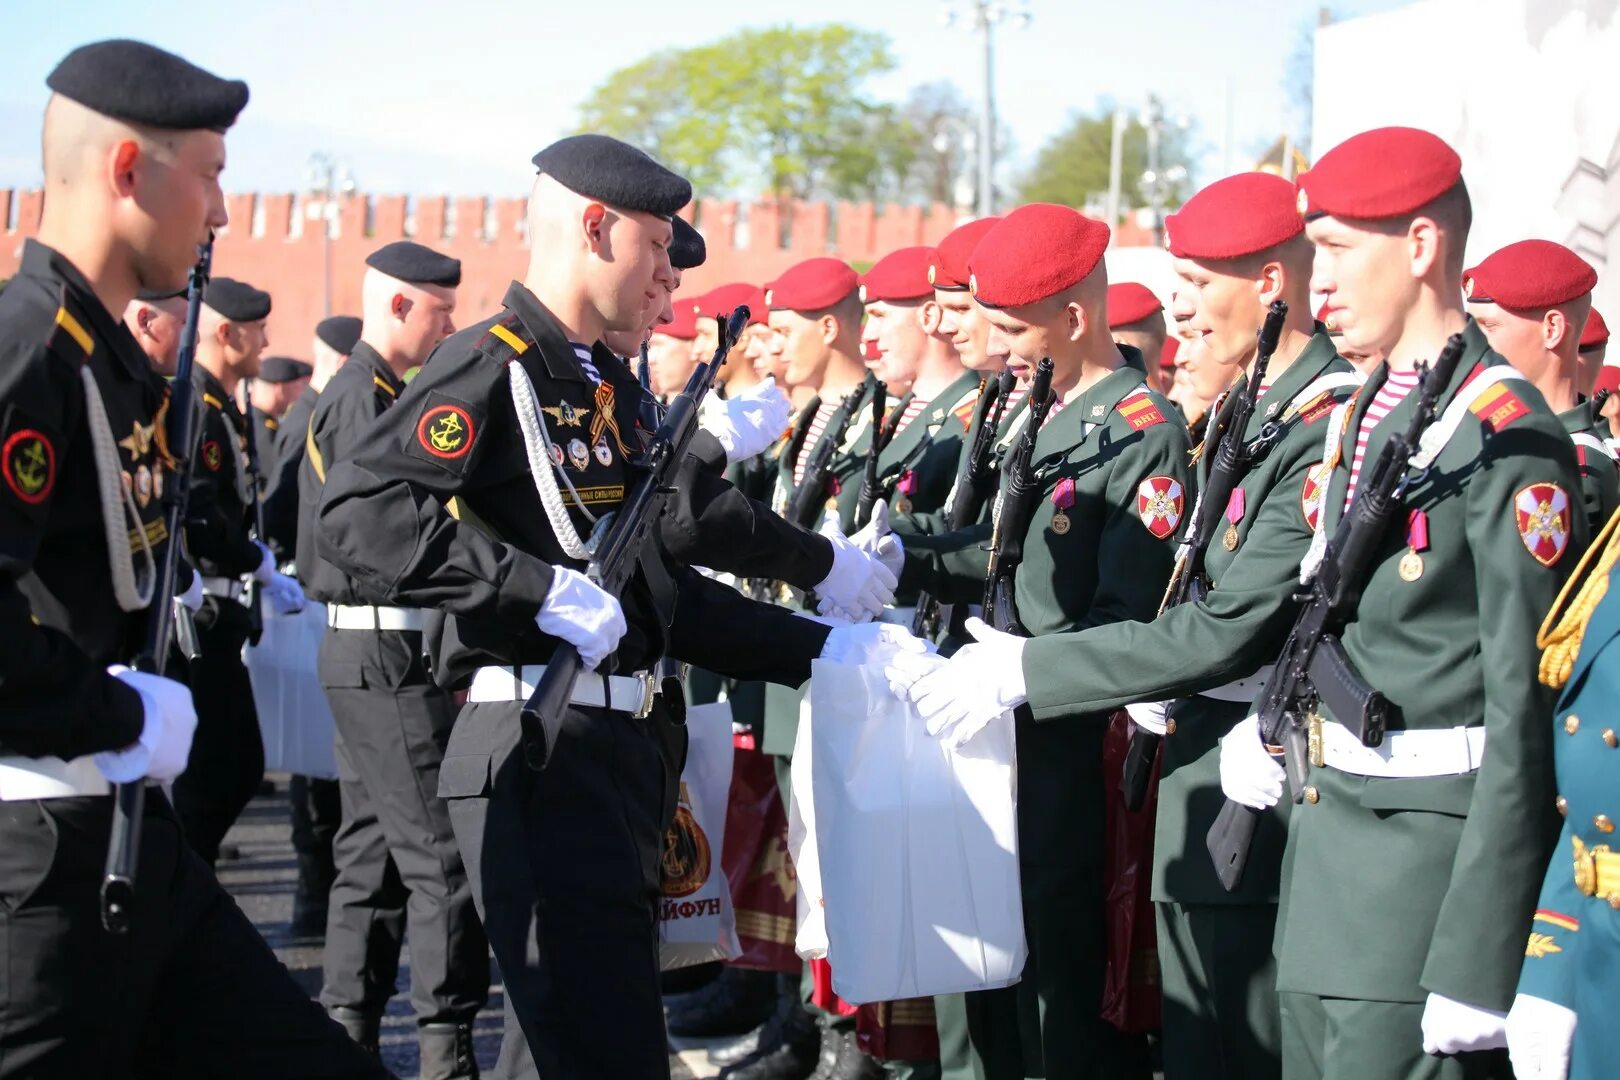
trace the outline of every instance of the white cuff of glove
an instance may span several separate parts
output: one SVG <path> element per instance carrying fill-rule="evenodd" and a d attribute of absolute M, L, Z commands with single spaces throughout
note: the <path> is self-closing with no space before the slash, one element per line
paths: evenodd
<path fill-rule="evenodd" d="M 252 572 L 252 578 L 261 585 L 268 585 L 276 574 L 276 562 L 273 554 L 264 543 L 255 541 L 255 544 L 261 552 L 262 556 L 260 565 Z"/>
<path fill-rule="evenodd" d="M 814 589 L 819 599 L 818 610 L 823 614 L 845 614 L 857 621 L 862 618 L 875 618 L 893 599 L 898 579 L 881 561 L 861 549 L 838 531 L 835 525 L 822 531 L 833 545 L 834 564 L 828 574 Z"/>
<path fill-rule="evenodd" d="M 619 600 L 599 587 L 584 574 L 564 566 L 553 566 L 553 582 L 536 617 L 536 623 L 542 632 L 569 642 L 577 649 L 587 670 L 595 670 L 617 647 L 628 627 Z"/>
<path fill-rule="evenodd" d="M 728 465 L 755 457 L 770 447 L 786 428 L 791 407 L 787 396 L 770 383 L 741 392 L 722 403 L 720 408 L 706 411 L 700 421 L 701 426 L 715 437 L 726 450 Z"/>
<path fill-rule="evenodd" d="M 293 578 L 277 573 L 265 587 L 264 594 L 274 612 L 279 615 L 289 615 L 301 612 L 308 602 L 299 583 Z"/>
<path fill-rule="evenodd" d="M 1282 798 L 1286 774 L 1284 767 L 1266 750 L 1259 737 L 1258 718 L 1251 714 L 1233 728 L 1220 742 L 1219 769 L 1222 789 L 1227 798 L 1256 810 L 1268 809 Z"/>
<path fill-rule="evenodd" d="M 172 780 L 185 770 L 196 726 L 196 715 L 190 692 L 183 684 L 159 676 L 134 671 L 121 665 L 111 665 L 108 673 L 134 688 L 140 694 L 144 716 L 143 727 L 137 742 L 124 749 L 97 753 L 93 759 L 100 772 L 112 783 L 132 783 L 148 777 L 162 781 Z"/>
<path fill-rule="evenodd" d="M 1161 736 L 1165 735 L 1167 730 L 1167 712 L 1172 701 L 1133 703 L 1125 706 L 1126 711 L 1136 726 L 1149 733 Z"/>
<path fill-rule="evenodd" d="M 1472 1051 L 1507 1047 L 1506 1022 L 1507 1014 L 1457 1001 L 1432 992 L 1428 996 L 1421 1022 L 1424 1052 L 1433 1055 L 1449 1055 Z"/>
<path fill-rule="evenodd" d="M 1506 1036 L 1512 1068 L 1518 1080 L 1567 1080 L 1569 1070 L 1573 1038 L 1577 1024 L 1577 1014 L 1567 1007 L 1545 999 L 1519 993 L 1506 1017 Z"/>
<path fill-rule="evenodd" d="M 855 665 L 884 665 L 899 653 L 926 654 L 934 651 L 934 645 L 911 634 L 908 628 L 888 623 L 871 622 L 860 625 L 836 627 L 828 635 L 818 659 L 835 663 Z"/>
<path fill-rule="evenodd" d="M 178 598 L 188 610 L 195 614 L 199 611 L 203 603 L 204 593 L 201 574 L 193 568 L 189 586 Z"/>

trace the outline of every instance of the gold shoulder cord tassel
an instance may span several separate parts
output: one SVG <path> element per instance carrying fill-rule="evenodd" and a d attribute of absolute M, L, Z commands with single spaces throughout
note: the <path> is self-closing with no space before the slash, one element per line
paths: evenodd
<path fill-rule="evenodd" d="M 1536 646 L 1544 650 L 1539 669 L 1539 679 L 1544 685 L 1557 689 L 1563 688 L 1569 678 L 1591 615 L 1607 593 L 1610 572 L 1620 559 L 1620 509 L 1604 525 L 1564 586 L 1538 632 Z"/>

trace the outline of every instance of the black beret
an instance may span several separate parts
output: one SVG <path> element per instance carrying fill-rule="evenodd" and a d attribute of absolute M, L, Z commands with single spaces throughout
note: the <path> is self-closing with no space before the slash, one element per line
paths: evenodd
<path fill-rule="evenodd" d="M 47 77 L 46 84 L 52 90 L 100 114 L 130 123 L 156 128 L 183 130 L 206 129 L 223 132 L 231 126 L 248 101 L 249 91 L 244 81 L 222 79 L 167 51 L 142 42 L 120 39 L 83 45 L 67 55 Z"/>
<path fill-rule="evenodd" d="M 540 174 L 548 175 L 575 193 L 621 209 L 670 217 L 692 200 L 692 190 L 689 181 L 666 168 L 639 149 L 612 137 L 598 134 L 581 134 L 560 139 L 538 153 L 532 160 Z"/>
<path fill-rule="evenodd" d="M 284 356 L 271 356 L 261 362 L 258 381 L 273 384 L 285 383 L 312 376 L 313 369 L 310 364 Z"/>
<path fill-rule="evenodd" d="M 331 348 L 344 355 L 351 354 L 359 340 L 362 328 L 362 321 L 359 317 L 351 315 L 336 315 L 324 319 L 318 324 L 315 332 L 318 339 Z"/>
<path fill-rule="evenodd" d="M 186 298 L 189 289 L 183 287 L 177 290 L 143 289 L 137 293 L 136 299 L 148 303 L 156 303 L 179 298 Z"/>
<path fill-rule="evenodd" d="M 249 322 L 267 318 L 271 310 L 271 298 L 269 294 L 243 282 L 225 277 L 215 277 L 210 280 L 204 295 L 204 303 L 227 320 L 238 322 Z"/>
<path fill-rule="evenodd" d="M 461 278 L 461 264 L 459 260 L 443 255 L 424 245 L 401 239 L 386 245 L 366 257 L 365 264 L 399 281 L 419 285 L 433 285 L 453 288 L 459 285 Z"/>
<path fill-rule="evenodd" d="M 701 266 L 706 258 L 706 247 L 704 239 L 697 230 L 683 219 L 678 216 L 672 219 L 673 235 L 669 250 L 669 254 L 672 267 L 677 270 L 686 270 Z"/>

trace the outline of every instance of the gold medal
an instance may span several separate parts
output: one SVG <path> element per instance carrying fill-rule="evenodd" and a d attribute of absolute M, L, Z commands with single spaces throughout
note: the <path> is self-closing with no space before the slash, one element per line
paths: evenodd
<path fill-rule="evenodd" d="M 838 509 L 838 499 L 834 496 L 827 499 L 824 505 L 826 510 L 835 511 Z"/>
<path fill-rule="evenodd" d="M 902 513 L 910 513 L 914 506 L 908 497 L 902 495 L 896 499 L 893 508 L 895 512 Z"/>
<path fill-rule="evenodd" d="M 1401 579 L 1407 582 L 1415 582 L 1421 577 L 1424 571 L 1424 563 L 1421 555 L 1416 550 L 1409 550 L 1401 559 L 1398 566 L 1398 572 Z"/>
<path fill-rule="evenodd" d="M 1228 527 L 1223 536 L 1222 541 L 1224 549 L 1230 552 L 1235 551 L 1239 544 L 1239 535 L 1236 525 L 1229 523 Z"/>
<path fill-rule="evenodd" d="M 1051 523 L 1051 527 L 1054 533 L 1058 535 L 1065 535 L 1070 531 L 1071 525 L 1071 521 L 1068 515 L 1063 510 L 1059 510 L 1054 515 Z"/>

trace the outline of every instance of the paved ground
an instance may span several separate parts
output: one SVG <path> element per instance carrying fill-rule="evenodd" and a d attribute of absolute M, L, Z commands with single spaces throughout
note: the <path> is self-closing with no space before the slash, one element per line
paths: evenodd
<path fill-rule="evenodd" d="M 225 841 L 238 847 L 240 859 L 220 862 L 219 877 L 299 982 L 315 997 L 321 982 L 319 947 L 290 941 L 288 931 L 296 873 L 291 846 L 285 776 L 275 776 L 276 794 L 254 800 Z M 414 1021 L 408 1000 L 409 953 L 402 959 L 397 996 L 390 1002 L 382 1032 L 382 1047 L 386 1064 L 404 1080 L 419 1075 Z M 502 1030 L 503 987 L 493 963 L 491 1004 L 479 1015 L 475 1030 L 475 1050 L 486 1074 L 494 1066 Z M 714 1076 L 717 1070 L 708 1064 L 705 1044 L 684 1039 L 679 1050 L 672 1046 L 671 1065 L 674 1080 Z"/>

